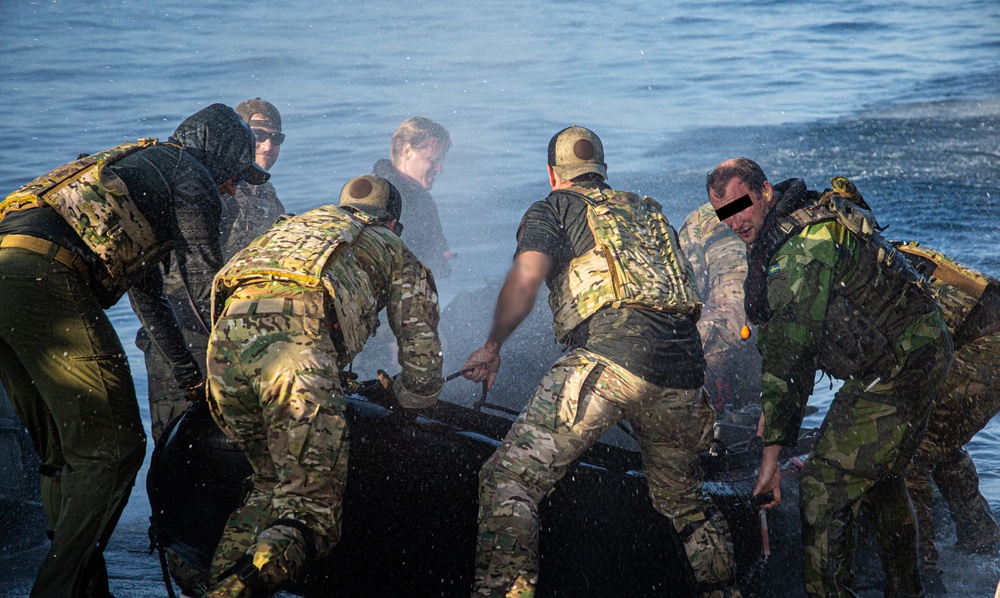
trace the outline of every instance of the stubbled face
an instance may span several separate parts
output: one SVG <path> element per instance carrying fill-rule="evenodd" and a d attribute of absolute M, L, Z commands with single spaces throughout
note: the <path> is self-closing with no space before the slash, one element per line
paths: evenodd
<path fill-rule="evenodd" d="M 432 141 L 421 148 L 415 149 L 409 146 L 405 147 L 395 166 L 398 171 L 414 180 L 425 190 L 430 190 L 433 186 L 436 175 L 442 172 L 442 163 L 446 153 L 436 141 Z"/>
<path fill-rule="evenodd" d="M 710 189 L 709 198 L 713 208 L 717 211 L 728 204 L 741 198 L 745 195 L 749 195 L 752 205 L 730 216 L 723 221 L 729 227 L 748 245 L 756 241 L 767 214 L 773 202 L 773 192 L 769 183 L 765 182 L 763 192 L 759 193 L 752 192 L 739 178 L 732 178 L 727 184 L 725 194 L 721 197 L 716 196 Z"/>
<path fill-rule="evenodd" d="M 266 170 L 269 170 L 277 160 L 280 150 L 281 143 L 277 142 L 272 135 L 279 135 L 280 131 L 271 127 L 252 126 L 256 139 L 255 150 L 255 160 L 257 164 Z M 254 117 L 264 117 L 264 115 L 254 115 Z"/>

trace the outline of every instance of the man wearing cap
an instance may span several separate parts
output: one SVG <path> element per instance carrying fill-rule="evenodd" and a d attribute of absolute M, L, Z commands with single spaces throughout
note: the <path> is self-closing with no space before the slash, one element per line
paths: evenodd
<path fill-rule="evenodd" d="M 236 255 L 216 277 L 213 304 L 215 320 L 209 346 L 210 409 L 225 434 L 243 448 L 254 470 L 254 488 L 243 504 L 231 514 L 212 562 L 211 579 L 218 582 L 208 595 L 221 597 L 269 595 L 296 578 L 306 563 L 329 553 L 339 540 L 342 499 L 346 482 L 348 451 L 345 400 L 338 376 L 374 332 L 383 307 L 400 348 L 398 359 L 403 370 L 391 386 L 396 399 L 404 408 L 417 409 L 434 405 L 442 386 L 437 294 L 431 274 L 410 252 L 396 234 L 401 206 L 400 194 L 388 181 L 373 174 L 350 179 L 341 192 L 340 207 L 326 205 L 297 216 L 280 219 L 272 228 Z"/>
<path fill-rule="evenodd" d="M 688 261 L 680 251 L 676 235 L 654 200 L 608 187 L 602 141 L 589 129 L 573 126 L 559 132 L 549 142 L 547 170 L 552 194 L 530 207 L 521 222 L 514 262 L 499 296 L 488 340 L 462 365 L 471 380 L 493 382 L 500 365 L 500 346 L 531 311 L 540 283 L 547 282 L 557 341 L 572 349 L 552 366 L 499 448 L 480 471 L 480 507 L 474 596 L 533 596 L 538 582 L 538 504 L 577 458 L 622 418 L 630 421 L 642 448 L 644 467 L 654 508 L 671 520 L 682 539 L 702 596 L 740 596 L 735 584 L 733 548 L 726 521 L 703 492 L 699 452 L 710 447 L 715 416 L 702 390 L 704 363 L 696 323 L 701 308 Z"/>
<path fill-rule="evenodd" d="M 223 250 L 226 261 L 269 228 L 285 210 L 271 181 L 256 186 L 244 181 L 236 186 L 236 194 L 223 197 Z M 278 157 L 285 136 L 282 132 L 282 123 L 280 113 L 274 105 L 258 97 L 241 103 L 236 108 L 236 112 L 250 125 L 256 140 L 256 163 L 270 172 Z"/>
<path fill-rule="evenodd" d="M 759 429 L 765 445 L 754 495 L 774 492 L 765 509 L 781 503 L 779 455 L 782 446 L 795 446 L 817 369 L 844 381 L 824 418 L 820 439 L 801 471 L 799 506 L 803 541 L 803 575 L 806 593 L 812 596 L 854 596 L 853 558 L 855 519 L 862 504 L 872 505 L 880 522 L 879 544 L 887 579 L 886 596 L 922 596 L 912 511 L 902 474 L 917 448 L 930 410 L 952 361 L 953 342 L 926 282 L 880 234 L 875 218 L 845 180 L 833 179 L 834 190 L 821 193 L 808 189 L 801 179 L 791 179 L 772 186 L 757 163 L 742 157 L 721 162 L 706 178 L 706 190 L 717 215 L 749 246 L 744 308 L 750 321 L 760 326 L 756 344 L 762 355 L 762 415 Z"/>
<path fill-rule="evenodd" d="M 273 185 L 268 181 L 256 185 L 245 179 L 237 182 L 233 191 L 221 194 L 221 240 L 224 263 L 236 252 L 268 228 L 285 209 L 276 195 Z M 184 392 L 174 384 L 169 360 L 144 326 L 136 334 L 136 346 L 143 351 L 146 368 L 152 439 L 155 444 L 168 424 L 183 413 L 191 405 Z M 210 323 L 199 316 L 199 309 L 207 310 L 208 295 L 201 298 L 202 306 L 196 306 L 176 268 L 166 268 L 163 276 L 165 293 L 180 325 L 187 345 L 199 364 L 204 367 Z M 280 115 L 272 104 L 258 98 L 240 103 L 235 109 L 244 122 L 248 123 L 255 136 L 255 161 L 260 168 L 269 171 L 277 158 L 282 140 Z M 188 585 L 185 575 L 174 575 L 183 588 Z M 176 558 L 171 558 L 172 565 L 177 565 Z"/>
<path fill-rule="evenodd" d="M 108 596 L 108 579 L 102 553 L 123 509 L 144 455 L 145 439 L 128 362 L 120 342 L 104 311 L 130 290 L 135 312 L 171 362 L 175 384 L 192 397 L 204 395 L 202 368 L 188 350 L 162 286 L 159 264 L 173 251 L 170 267 L 177 269 L 190 292 L 205 308 L 201 315 L 207 321 L 211 279 L 223 263 L 218 237 L 220 192 L 229 192 L 241 177 L 260 184 L 269 176 L 253 162 L 254 144 L 251 130 L 228 106 L 213 104 L 184 120 L 165 144 L 151 138 L 124 144 L 67 163 L 21 187 L 0 203 L 0 295 L 5 309 L 0 310 L 0 377 L 43 462 L 41 482 L 44 508 L 53 544 L 36 578 L 32 596 Z"/>

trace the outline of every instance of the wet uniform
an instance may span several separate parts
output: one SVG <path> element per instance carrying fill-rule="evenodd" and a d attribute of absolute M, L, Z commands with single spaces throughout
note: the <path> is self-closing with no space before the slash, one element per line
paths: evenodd
<path fill-rule="evenodd" d="M 743 340 L 740 336 L 741 327 L 747 323 L 744 307 L 743 283 L 747 272 L 746 245 L 730 228 L 719 220 L 710 204 L 706 203 L 688 215 L 678 233 L 678 239 L 694 270 L 699 294 L 704 304 L 698 327 L 703 343 L 706 365 L 705 387 L 717 412 L 721 413 L 726 404 L 738 409 L 746 405 L 760 403 L 760 355 L 753 340 Z"/>
<path fill-rule="evenodd" d="M 1000 530 L 992 515 L 989 504 L 979 490 L 979 478 L 974 464 L 964 445 L 1000 411 L 1000 281 L 975 271 L 935 251 L 912 242 L 896 246 L 908 255 L 919 272 L 927 277 L 953 337 L 955 348 L 954 361 L 929 417 L 927 431 L 907 472 L 907 484 L 917 517 L 920 545 L 921 568 L 926 571 L 937 571 L 938 554 L 934 544 L 936 535 L 932 514 L 931 476 L 946 501 L 955 524 L 959 547 L 969 550 L 990 549 L 1000 540 Z"/>
<path fill-rule="evenodd" d="M 389 229 L 371 219 L 329 205 L 280 221 L 228 263 L 217 279 L 217 318 L 209 344 L 210 405 L 219 427 L 244 450 L 253 468 L 253 491 L 230 517 L 212 562 L 212 580 L 228 578 L 247 556 L 275 550 L 275 546 L 293 546 L 294 556 L 271 555 L 278 566 L 260 569 L 270 589 L 294 577 L 304 562 L 327 554 L 339 542 L 342 500 L 347 475 L 348 439 L 344 397 L 339 376 L 377 326 L 377 313 L 387 307 L 388 321 L 399 342 L 401 372 L 393 388 L 398 401 L 405 407 L 426 407 L 434 404 L 442 386 L 437 297 L 432 276 Z"/>
<path fill-rule="evenodd" d="M 567 191 L 555 191 L 529 208 L 519 228 L 517 252 L 538 251 L 550 257 L 553 266 L 547 279 L 557 338 L 571 350 L 554 364 L 498 449 L 480 471 L 480 507 L 475 596 L 533 596 L 538 574 L 538 504 L 564 474 L 569 466 L 608 430 L 624 418 L 630 422 L 642 447 L 645 473 L 654 507 L 671 521 L 680 534 L 703 595 L 739 595 L 733 583 L 733 551 L 727 523 L 702 491 L 703 474 L 697 454 L 710 446 L 714 414 L 701 390 L 704 363 L 697 328 L 697 297 L 691 284 L 690 266 L 677 249 L 676 238 L 656 206 L 652 209 L 636 196 L 613 191 L 605 183 L 581 183 Z M 660 222 L 665 228 L 636 231 L 658 248 L 670 247 L 673 254 L 661 257 L 676 278 L 677 292 L 661 299 L 679 304 L 673 313 L 635 307 L 600 306 L 591 316 L 587 289 L 611 282 L 599 274 L 592 285 L 572 286 L 577 276 L 593 276 L 586 262 L 608 264 L 588 224 L 588 196 L 598 207 L 626 199 L 636 223 Z M 621 247 L 626 253 L 637 248 Z"/>
<path fill-rule="evenodd" d="M 254 186 L 244 181 L 238 184 L 235 196 L 224 195 L 221 199 L 221 220 L 223 260 L 224 262 L 271 226 L 284 209 L 270 182 Z M 143 351 L 148 379 L 148 393 L 153 443 L 157 441 L 168 423 L 183 413 L 191 405 L 185 394 L 173 381 L 169 361 L 152 341 L 146 328 L 140 328 L 136 337 L 136 346 Z M 164 289 L 183 332 L 187 346 L 199 364 L 205 363 L 210 323 L 199 316 L 199 310 L 207 311 L 207 295 L 203 297 L 204 304 L 196 308 L 176 267 L 163 275 Z M 199 243 L 207 243 L 208 239 L 202 239 Z"/>
<path fill-rule="evenodd" d="M 921 279 L 874 230 L 874 218 L 838 196 L 807 191 L 802 181 L 794 178 L 774 187 L 779 196 L 749 253 L 746 296 L 748 316 L 761 327 L 756 341 L 762 354 L 764 429 L 764 444 L 794 446 L 818 368 L 844 381 L 824 420 L 817 448 L 811 453 L 802 471 L 800 505 L 804 551 L 804 580 L 807 593 L 814 596 L 851 595 L 854 523 L 861 500 L 869 501 L 885 524 L 900 532 L 878 535 L 888 579 L 887 596 L 920 595 L 915 548 L 916 538 L 905 530 L 914 520 L 901 475 L 915 451 L 935 397 L 952 360 L 951 340 L 940 312 Z"/>
<path fill-rule="evenodd" d="M 92 246 L 80 236 L 102 231 L 109 219 L 85 222 L 66 218 L 47 202 L 7 212 L 0 222 L 0 292 L 5 306 L 0 312 L 0 375 L 42 461 L 43 506 L 52 532 L 52 546 L 36 578 L 32 596 L 104 595 L 109 591 L 102 552 L 120 516 L 144 456 L 145 437 L 125 351 L 104 311 L 130 288 L 137 315 L 169 357 L 177 386 L 193 385 L 201 379 L 200 367 L 187 349 L 162 289 L 162 278 L 156 264 L 171 244 L 176 258 L 174 265 L 195 296 L 208 297 L 215 270 L 221 266 L 221 250 L 217 238 L 219 215 L 217 181 L 225 181 L 246 169 L 253 159 L 252 134 L 231 109 L 218 103 L 188 118 L 170 140 L 185 148 L 152 144 L 110 161 L 100 172 L 99 182 L 65 185 L 60 189 L 102 199 L 79 202 L 102 214 L 104 198 L 113 195 L 132 208 L 138 230 L 153 232 L 143 244 L 151 261 L 97 256 L 110 245 Z"/>

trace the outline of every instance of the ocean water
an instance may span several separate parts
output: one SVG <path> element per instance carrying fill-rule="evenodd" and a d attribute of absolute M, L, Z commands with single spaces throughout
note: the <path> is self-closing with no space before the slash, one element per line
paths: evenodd
<path fill-rule="evenodd" d="M 166 138 L 183 118 L 211 102 L 236 103 L 258 95 L 279 106 L 287 138 L 271 178 L 288 210 L 298 212 L 335 200 L 343 183 L 388 154 L 390 136 L 398 122 L 421 113 L 447 126 L 454 142 L 433 190 L 451 248 L 458 253 L 451 278 L 438 281 L 443 303 L 498 280 L 507 269 L 522 211 L 546 194 L 545 147 L 552 134 L 571 123 L 591 127 L 603 138 L 612 184 L 657 197 L 674 224 L 705 200 L 704 174 L 727 156 L 744 155 L 759 161 L 773 182 L 795 175 L 820 188 L 835 174 L 849 175 L 861 188 L 893 238 L 917 239 L 989 274 L 1000 275 L 997 224 L 1000 212 L 1000 4 L 990 0 L 875 2 L 768 1 L 749 3 L 716 0 L 634 3 L 519 1 L 501 3 L 241 1 L 170 2 L 0 2 L 0 190 L 7 192 L 81 152 L 95 151 L 141 135 Z M 943 555 L 953 590 L 987 596 L 1000 568 L 995 559 L 965 560 L 947 549 Z M 970 443 L 988 500 L 1000 510 L 1000 426 L 995 420 Z M 125 301 L 109 311 L 133 363 L 138 388 L 146 388 L 141 356 L 131 343 L 138 323 Z M 146 518 L 141 477 L 121 527 Z M 446 369 L 455 370 L 472 347 L 454 346 L 447 356 Z M 469 329 L 484 330 L 489 314 L 469 313 Z M 822 383 L 812 401 L 824 409 L 833 393 Z M 0 596 L 25 591 L 21 582 L 0 582 Z"/>

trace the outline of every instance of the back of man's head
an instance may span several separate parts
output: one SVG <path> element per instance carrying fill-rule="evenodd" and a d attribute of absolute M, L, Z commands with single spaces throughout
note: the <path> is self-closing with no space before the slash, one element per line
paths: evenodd
<path fill-rule="evenodd" d="M 607 175 L 603 145 L 599 137 L 592 131 L 586 128 L 575 125 L 562 130 L 552 137 L 548 146 L 548 163 L 559 177 L 566 181 L 574 180 L 586 174 L 592 173 L 599 176 L 601 180 L 606 179 Z"/>
<path fill-rule="evenodd" d="M 170 140 L 180 145 L 193 157 L 204 165 L 218 185 L 242 176 L 251 184 L 258 185 L 267 181 L 271 175 L 255 163 L 255 137 L 250 127 L 231 108 L 219 102 L 206 107 L 185 119 L 171 135 Z"/>
<path fill-rule="evenodd" d="M 387 180 L 377 175 L 367 174 L 352 178 L 342 188 L 339 204 L 342 207 L 348 207 L 365 213 L 382 221 L 398 221 L 400 216 L 402 204 L 401 195 L 394 185 Z"/>

